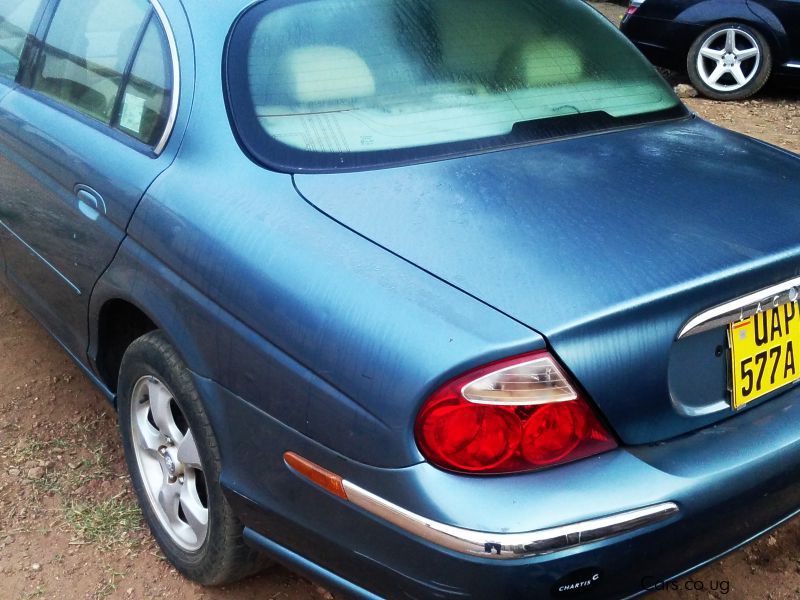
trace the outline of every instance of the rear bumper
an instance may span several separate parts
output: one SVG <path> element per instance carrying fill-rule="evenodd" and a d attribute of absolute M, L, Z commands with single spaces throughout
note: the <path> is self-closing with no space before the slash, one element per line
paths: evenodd
<path fill-rule="evenodd" d="M 379 469 L 349 461 L 289 429 L 209 381 L 199 380 L 198 385 L 211 407 L 224 458 L 223 483 L 233 506 L 248 528 L 248 539 L 291 567 L 352 596 L 430 598 L 499 597 L 549 597 L 555 584 L 574 572 L 601 572 L 601 581 L 585 593 L 587 597 L 629 597 L 700 566 L 777 525 L 800 508 L 800 394 L 795 390 L 706 430 L 655 446 L 622 449 L 542 473 L 510 477 L 478 478 L 455 476 L 421 463 L 404 469 Z M 287 449 L 299 453 L 383 500 L 425 519 L 459 529 L 500 534 L 541 531 L 671 502 L 681 509 L 661 519 L 603 539 L 597 539 L 540 554 L 502 560 L 449 547 L 362 507 L 327 494 L 288 470 L 281 457 Z"/>
<path fill-rule="evenodd" d="M 395 526 L 405 533 L 424 539 L 436 546 L 469 556 L 499 560 L 510 560 L 535 557 L 579 547 L 598 541 L 605 540 L 642 529 L 677 515 L 680 509 L 674 502 L 668 502 L 574 523 L 534 531 L 514 533 L 477 531 L 436 522 L 411 512 L 345 480 L 343 485 L 348 501 L 373 516 Z"/>

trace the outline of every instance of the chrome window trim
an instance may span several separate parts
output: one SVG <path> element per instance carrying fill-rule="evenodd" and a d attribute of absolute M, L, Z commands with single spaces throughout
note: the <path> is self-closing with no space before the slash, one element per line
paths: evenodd
<path fill-rule="evenodd" d="M 567 525 L 521 533 L 492 533 L 465 529 L 436 522 L 411 512 L 367 491 L 347 480 L 343 480 L 343 486 L 349 501 L 366 511 L 408 532 L 440 546 L 457 552 L 474 556 L 499 560 L 520 559 L 548 554 L 621 535 L 662 521 L 678 513 L 678 505 L 673 502 L 666 502 L 620 513 Z"/>
<path fill-rule="evenodd" d="M 175 127 L 180 98 L 181 82 L 180 65 L 176 42 L 173 30 L 165 12 L 158 0 L 150 0 L 158 18 L 166 35 L 170 53 L 170 57 L 172 68 L 172 88 L 170 110 L 166 126 L 159 141 L 153 149 L 154 154 L 157 156 L 162 153 L 172 134 Z"/>
<path fill-rule="evenodd" d="M 742 320 L 769 308 L 775 308 L 788 303 L 796 301 L 800 295 L 800 276 L 746 295 L 703 311 L 690 319 L 681 329 L 677 336 L 677 341 L 681 339 Z"/>

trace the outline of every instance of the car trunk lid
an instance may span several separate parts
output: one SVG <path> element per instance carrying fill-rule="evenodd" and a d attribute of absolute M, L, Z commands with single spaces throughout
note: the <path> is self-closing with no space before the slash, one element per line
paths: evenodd
<path fill-rule="evenodd" d="M 798 275 L 800 262 L 800 168 L 796 156 L 712 126 L 697 118 L 440 162 L 357 173 L 295 176 L 297 189 L 312 205 L 359 234 L 546 336 L 554 351 L 587 391 L 625 443 L 644 443 L 667 439 L 734 414 L 723 405 L 727 396 L 726 330 L 723 326 L 676 342 L 678 331 L 694 315 L 707 308 Z"/>

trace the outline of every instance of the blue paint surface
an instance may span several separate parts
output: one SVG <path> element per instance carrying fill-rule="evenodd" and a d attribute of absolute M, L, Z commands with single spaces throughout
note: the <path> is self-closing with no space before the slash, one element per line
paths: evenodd
<path fill-rule="evenodd" d="M 163 154 L 156 156 L 7 79 L 0 79 L 0 268 L 4 281 L 113 400 L 115 381 L 97 366 L 107 351 L 98 329 L 104 308 L 121 301 L 135 307 L 164 331 L 190 369 L 209 414 L 224 459 L 222 485 L 253 541 L 286 563 L 355 595 L 427 597 L 542 597 L 554 582 L 576 570 L 599 566 L 606 575 L 597 597 L 623 597 L 702 564 L 776 524 L 800 508 L 800 389 L 785 390 L 735 415 L 731 411 L 687 417 L 726 398 L 725 330 L 717 330 L 675 342 L 677 331 L 697 311 L 800 274 L 800 159 L 795 155 L 710 125 L 695 117 L 479 155 L 372 171 L 293 176 L 260 167 L 242 152 L 228 119 L 220 67 L 228 31 L 245 3 L 164 0 L 180 51 L 182 84 L 176 128 Z M 444 472 L 425 463 L 413 439 L 413 422 L 422 403 L 443 382 L 480 364 L 547 347 L 563 362 L 620 440 L 618 450 L 568 465 L 522 476 L 466 477 Z M 290 449 L 392 502 L 441 523 L 487 532 L 523 532 L 582 521 L 665 501 L 677 502 L 681 514 L 652 528 L 542 557 L 504 562 L 465 557 L 406 534 L 309 485 L 287 469 L 281 456 Z M 86 211 L 83 185 L 103 200 L 106 210 Z"/>

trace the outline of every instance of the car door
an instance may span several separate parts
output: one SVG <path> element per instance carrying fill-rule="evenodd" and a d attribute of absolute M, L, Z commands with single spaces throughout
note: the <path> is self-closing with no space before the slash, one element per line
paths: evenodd
<path fill-rule="evenodd" d="M 88 300 L 94 284 L 112 260 L 125 235 L 125 229 L 140 199 L 153 180 L 169 165 L 172 157 L 163 151 L 177 107 L 173 73 L 177 71 L 173 40 L 160 7 L 147 0 L 51 0 L 44 17 L 48 26 L 29 39 L 24 72 L 17 77 L 18 84 L 0 100 L 0 224 L 8 282 L 49 330 L 76 356 L 86 356 Z"/>
<path fill-rule="evenodd" d="M 49 2 L 45 0 L 0 0 L 0 102 L 11 91 L 16 84 L 16 80 L 28 37 L 40 22 L 42 11 Z M 0 279 L 4 276 L 5 264 L 1 238 L 0 241 Z M 6 179 L 8 173 L 4 170 L 0 170 L 0 180 Z"/>
<path fill-rule="evenodd" d="M 771 11 L 780 21 L 787 34 L 789 46 L 789 57 L 791 64 L 800 66 L 800 0 L 748 0 L 751 5 L 759 4 Z"/>

